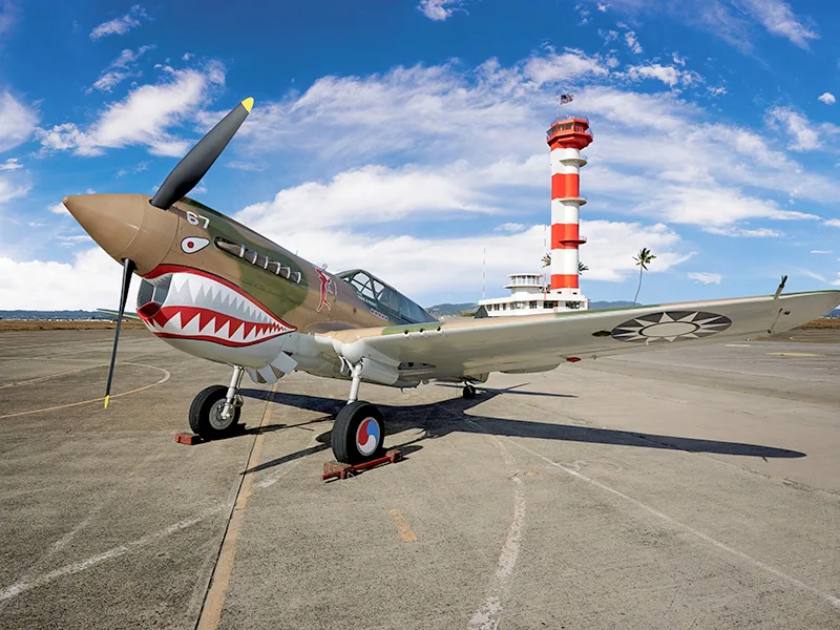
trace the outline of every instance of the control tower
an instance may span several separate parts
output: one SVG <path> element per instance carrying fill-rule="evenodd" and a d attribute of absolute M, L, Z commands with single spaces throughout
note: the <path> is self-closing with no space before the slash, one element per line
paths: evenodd
<path fill-rule="evenodd" d="M 547 142 L 550 148 L 551 172 L 551 238 L 550 291 L 558 300 L 587 303 L 579 289 L 579 246 L 587 240 L 580 236 L 579 223 L 580 207 L 586 203 L 586 199 L 580 196 L 580 168 L 587 163 L 580 152 L 592 142 L 588 119 L 572 117 L 556 120 L 547 131 Z"/>
<path fill-rule="evenodd" d="M 588 309 L 588 300 L 579 289 L 579 246 L 587 241 L 580 234 L 579 223 L 580 207 L 587 202 L 580 195 L 580 168 L 587 163 L 580 152 L 593 141 L 587 118 L 569 117 L 555 120 L 547 130 L 547 143 L 550 149 L 551 177 L 551 209 L 550 276 L 547 281 L 543 274 L 525 273 L 511 274 L 507 287 L 512 292 L 506 297 L 480 300 L 476 317 L 526 315 Z"/>

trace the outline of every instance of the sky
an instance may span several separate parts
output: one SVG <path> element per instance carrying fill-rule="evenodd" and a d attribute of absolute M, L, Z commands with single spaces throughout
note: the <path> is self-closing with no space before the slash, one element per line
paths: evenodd
<path fill-rule="evenodd" d="M 505 295 L 506 273 L 540 270 L 550 212 L 549 157 L 544 134 L 553 119 L 573 115 L 588 117 L 594 137 L 581 173 L 582 215 L 582 292 L 592 300 L 631 300 L 638 277 L 632 254 L 647 246 L 657 256 L 644 280 L 639 301 L 650 303 L 772 293 L 784 273 L 789 291 L 840 287 L 840 7 L 834 3 L 774 0 L 529 0 L 426 0 L 282 3 L 179 2 L 66 2 L 0 0 L 0 309 L 111 308 L 118 302 L 120 266 L 97 248 L 59 202 L 68 193 L 153 192 L 182 155 L 226 112 L 248 95 L 256 99 L 252 114 L 192 196 L 331 271 L 364 267 L 425 305 Z M 575 98 L 561 106 L 561 93 Z"/>

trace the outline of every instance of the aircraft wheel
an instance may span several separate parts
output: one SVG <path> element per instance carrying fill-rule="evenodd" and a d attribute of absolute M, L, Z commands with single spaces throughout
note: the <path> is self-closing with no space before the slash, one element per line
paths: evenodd
<path fill-rule="evenodd" d="M 342 408 L 336 418 L 331 435 L 332 449 L 337 461 L 351 464 L 360 462 L 371 458 L 381 451 L 385 434 L 382 414 L 376 406 L 364 401 L 355 401 Z"/>
<path fill-rule="evenodd" d="M 201 437 L 208 440 L 216 439 L 228 436 L 236 432 L 241 410 L 241 406 L 235 406 L 230 418 L 226 419 L 222 417 L 221 413 L 224 406 L 228 387 L 221 385 L 214 385 L 204 389 L 192 401 L 189 412 L 189 424 L 192 431 Z"/>
<path fill-rule="evenodd" d="M 474 399 L 477 394 L 475 387 L 472 384 L 468 383 L 463 386 L 462 395 L 464 399 Z"/>

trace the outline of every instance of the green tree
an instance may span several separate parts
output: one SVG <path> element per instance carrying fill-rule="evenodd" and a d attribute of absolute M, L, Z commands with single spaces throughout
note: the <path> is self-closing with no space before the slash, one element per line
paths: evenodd
<path fill-rule="evenodd" d="M 635 263 L 639 268 L 639 279 L 637 289 L 634 298 L 634 304 L 637 303 L 638 296 L 642 285 L 643 272 L 648 269 L 648 265 L 657 257 L 647 248 L 642 248 L 637 255 L 633 258 Z"/>

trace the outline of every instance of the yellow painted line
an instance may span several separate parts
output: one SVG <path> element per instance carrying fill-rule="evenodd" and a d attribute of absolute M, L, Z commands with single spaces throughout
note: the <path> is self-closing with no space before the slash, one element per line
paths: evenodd
<path fill-rule="evenodd" d="M 417 542 L 417 537 L 411 528 L 410 524 L 400 511 L 397 509 L 392 509 L 387 511 L 396 526 L 401 539 L 405 542 Z"/>
<path fill-rule="evenodd" d="M 103 401 L 104 397 L 97 398 L 32 410 L 3 415 L 0 415 L 0 419 L 3 419 L 53 411 Z M 166 369 L 155 366 L 137 363 L 122 362 L 121 365 L 132 365 L 150 368 L 161 372 L 165 375 L 156 382 L 140 387 L 117 394 L 111 395 L 110 398 L 114 399 L 143 391 L 168 381 L 171 376 L 170 372 Z"/>
<path fill-rule="evenodd" d="M 246 507 L 253 490 L 253 474 L 243 474 L 238 492 L 228 521 L 228 525 L 223 537 L 219 555 L 215 564 L 203 605 L 199 615 L 196 630 L 214 630 L 219 627 L 221 616 L 229 589 L 239 534 L 244 521 Z M 271 416 L 273 395 L 267 402 L 244 470 L 249 470 L 259 462 L 265 434 L 261 430 Z M 277 383 L 271 390 L 272 394 L 276 391 Z"/>

